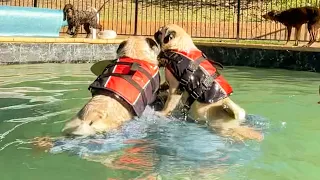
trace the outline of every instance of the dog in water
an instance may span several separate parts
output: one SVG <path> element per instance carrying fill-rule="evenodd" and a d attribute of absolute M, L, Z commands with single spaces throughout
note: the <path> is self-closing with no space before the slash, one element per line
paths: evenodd
<path fill-rule="evenodd" d="M 140 116 L 145 109 L 145 107 L 155 100 L 160 84 L 160 77 L 157 57 L 160 51 L 158 44 L 152 38 L 135 37 L 131 37 L 120 44 L 117 50 L 118 59 L 106 67 L 102 67 L 102 71 L 94 74 L 100 74 L 94 82 L 89 87 L 92 94 L 92 98 L 89 101 L 77 114 L 73 119 L 66 123 L 62 131 L 64 134 L 71 135 L 93 135 L 93 134 L 105 132 L 119 128 L 123 123 L 130 120 L 135 116 Z"/>
<path fill-rule="evenodd" d="M 224 136 L 231 136 L 237 139 L 250 139 L 263 140 L 262 134 L 249 127 L 240 125 L 245 120 L 246 114 L 245 110 L 231 100 L 229 96 L 233 92 L 232 88 L 216 68 L 221 65 L 208 59 L 194 44 L 191 37 L 180 27 L 174 24 L 170 24 L 159 29 L 154 35 L 155 40 L 160 44 L 162 50 L 159 56 L 160 62 L 166 61 L 165 66 L 165 78 L 169 86 L 169 93 L 164 108 L 159 113 L 160 115 L 167 116 L 174 110 L 180 101 L 188 108 L 188 114 L 190 118 L 198 122 L 206 122 L 214 130 Z"/>
<path fill-rule="evenodd" d="M 298 42 L 300 38 L 300 36 L 301 26 L 306 23 L 307 23 L 307 25 L 308 31 L 310 35 L 310 39 L 308 43 L 303 46 L 307 47 L 311 46 L 316 40 L 320 23 L 319 24 L 320 18 L 320 12 L 319 8 L 315 7 L 308 7 L 310 6 L 305 7 L 292 8 L 283 11 L 279 11 L 273 10 L 261 16 L 265 19 L 281 23 L 286 26 L 287 30 L 287 41 L 285 45 L 289 42 L 291 34 L 292 27 L 296 28 L 295 41 L 294 46 L 298 46 Z"/>

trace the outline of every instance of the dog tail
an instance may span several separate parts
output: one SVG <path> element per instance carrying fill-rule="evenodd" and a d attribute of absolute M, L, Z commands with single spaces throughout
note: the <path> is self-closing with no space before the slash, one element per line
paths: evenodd
<path fill-rule="evenodd" d="M 93 10 L 96 14 L 97 19 L 97 23 L 99 23 L 100 16 L 97 9 L 93 7 L 89 6 L 88 7 L 88 8 Z"/>

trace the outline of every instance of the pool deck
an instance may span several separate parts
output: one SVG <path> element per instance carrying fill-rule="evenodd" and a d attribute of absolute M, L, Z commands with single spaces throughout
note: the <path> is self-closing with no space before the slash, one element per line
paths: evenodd
<path fill-rule="evenodd" d="M 0 43 L 66 43 L 64 44 L 72 43 L 77 43 L 77 44 L 81 43 L 90 44 L 119 44 L 129 36 L 119 36 L 115 39 L 111 39 L 107 40 L 103 39 L 99 39 L 83 38 L 81 34 L 79 38 L 73 38 L 65 36 L 62 36 L 58 38 L 47 38 L 25 37 L 0 37 Z M 223 40 L 220 42 L 200 41 L 196 39 L 194 41 L 196 45 L 206 46 L 221 47 L 244 48 L 267 49 L 280 50 L 299 51 L 316 52 L 320 52 L 320 42 L 313 43 L 312 47 L 301 47 L 307 42 L 300 42 L 298 47 L 292 46 L 293 42 L 286 46 L 282 45 L 270 44 L 264 44 L 262 40 L 261 43 L 257 44 L 247 43 L 223 42 Z"/>

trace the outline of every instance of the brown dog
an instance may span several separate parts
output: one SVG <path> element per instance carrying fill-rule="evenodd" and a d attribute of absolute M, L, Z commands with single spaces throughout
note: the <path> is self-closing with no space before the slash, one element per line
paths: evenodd
<path fill-rule="evenodd" d="M 262 134 L 248 127 L 239 125 L 245 120 L 246 112 L 229 98 L 232 92 L 232 88 L 219 72 L 217 68 L 218 63 L 208 60 L 198 48 L 194 44 L 190 36 L 180 27 L 174 24 L 170 24 L 160 28 L 154 35 L 155 40 L 161 45 L 162 51 L 158 57 L 167 61 L 165 68 L 165 78 L 169 86 L 169 92 L 164 109 L 158 113 L 161 115 L 167 116 L 174 110 L 180 101 L 184 96 L 187 100 L 182 103 L 187 105 L 189 117 L 194 120 L 201 122 L 206 122 L 212 129 L 225 136 L 231 136 L 237 139 L 253 139 L 262 140 Z"/>
<path fill-rule="evenodd" d="M 96 74 L 100 74 L 96 80 L 89 86 L 93 96 L 89 101 L 70 122 L 68 122 L 62 130 L 64 134 L 77 135 L 90 135 L 104 132 L 118 128 L 125 122 L 133 118 L 133 116 L 140 116 L 147 105 L 153 102 L 160 85 L 160 78 L 157 57 L 160 50 L 157 43 L 152 38 L 134 37 L 130 37 L 129 39 L 121 43 L 117 51 L 118 59 L 114 62 L 106 66 L 102 67 L 102 72 L 93 72 Z"/>
<path fill-rule="evenodd" d="M 90 27 L 92 27 L 96 29 L 102 30 L 102 26 L 98 23 L 97 14 L 97 12 L 75 10 L 72 4 L 66 4 L 63 10 L 63 20 L 67 20 L 68 24 L 68 27 L 67 34 L 74 35 L 71 37 L 77 37 L 77 35 L 80 29 L 81 25 L 83 25 L 85 30 L 87 34 L 86 38 L 88 38 L 90 35 L 91 34 Z M 75 27 L 75 29 L 73 33 L 72 32 L 72 28 Z"/>
<path fill-rule="evenodd" d="M 261 16 L 267 20 L 271 20 L 274 21 L 279 22 L 286 26 L 287 30 L 287 41 L 285 45 L 289 42 L 291 34 L 292 27 L 296 28 L 295 41 L 294 46 L 298 46 L 298 42 L 300 38 L 301 26 L 306 23 L 307 23 L 308 30 L 310 35 L 310 38 L 309 43 L 303 46 L 308 47 L 312 45 L 316 40 L 320 23 L 319 24 L 320 16 L 320 12 L 319 8 L 315 7 L 310 7 L 306 6 L 308 7 L 291 8 L 287 10 L 283 11 L 279 11 L 273 10 Z"/>

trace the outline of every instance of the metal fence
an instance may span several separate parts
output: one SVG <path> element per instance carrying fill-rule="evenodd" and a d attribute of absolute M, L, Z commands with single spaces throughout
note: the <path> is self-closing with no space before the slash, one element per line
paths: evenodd
<path fill-rule="evenodd" d="M 161 26 L 170 23 L 174 23 L 179 25 L 186 29 L 193 37 L 206 38 L 239 39 L 244 39 L 285 40 L 286 34 L 285 27 L 279 23 L 272 22 L 264 20 L 261 16 L 265 13 L 271 10 L 284 10 L 293 7 L 299 7 L 309 5 L 319 7 L 320 0 L 110 0 L 106 4 L 100 12 L 100 21 L 104 29 L 110 29 L 114 30 L 120 35 L 139 35 L 152 36 L 155 31 Z M 45 8 L 62 9 L 65 4 L 70 3 L 74 5 L 78 10 L 87 10 L 90 6 L 98 9 L 103 5 L 105 0 L 0 0 L 0 5 L 25 6 L 29 6 Z M 305 26 L 301 31 L 301 40 L 307 41 L 309 37 Z"/>

